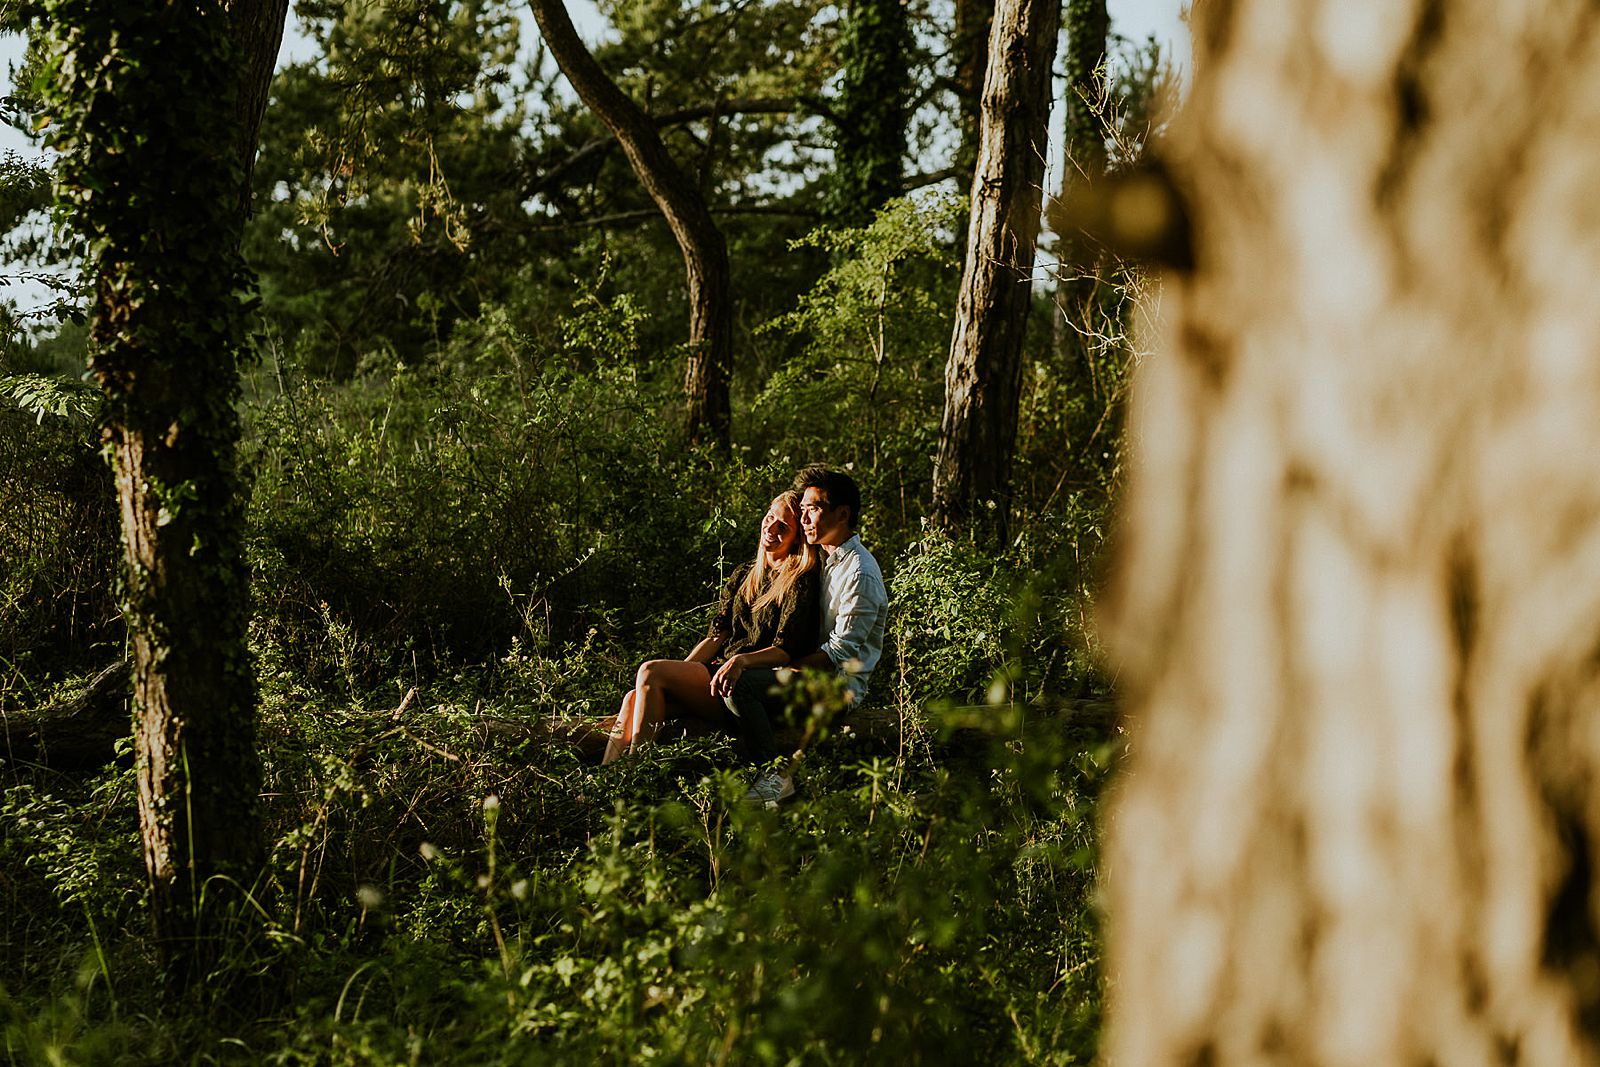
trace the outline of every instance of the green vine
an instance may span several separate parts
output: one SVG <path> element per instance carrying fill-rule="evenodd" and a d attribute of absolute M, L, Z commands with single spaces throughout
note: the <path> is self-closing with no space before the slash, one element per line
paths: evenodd
<path fill-rule="evenodd" d="M 234 130 L 237 69 L 226 4 L 219 0 L 149 5 L 114 0 L 40 0 L 36 8 L 47 37 L 47 59 L 38 90 L 46 109 L 47 144 L 61 155 L 55 183 L 58 219 L 84 238 L 88 275 L 97 279 L 91 369 L 107 396 L 111 421 L 126 420 L 139 390 L 166 386 L 165 377 L 192 383 L 179 423 L 226 440 L 238 436 L 233 410 L 250 284 L 239 250 L 242 175 L 229 131 Z M 159 367 L 153 376 L 139 373 L 147 362 Z"/>
<path fill-rule="evenodd" d="M 829 220 L 841 225 L 860 226 L 869 224 L 878 208 L 901 193 L 909 111 L 911 53 L 913 44 L 906 8 L 902 0 L 852 0 L 844 17 L 839 44 L 841 74 L 835 105 L 835 165 L 825 205 Z"/>

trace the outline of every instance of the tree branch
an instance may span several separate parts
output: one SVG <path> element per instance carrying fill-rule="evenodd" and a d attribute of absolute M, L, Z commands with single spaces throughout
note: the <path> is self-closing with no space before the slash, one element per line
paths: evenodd
<path fill-rule="evenodd" d="M 677 109 L 646 116 L 657 128 L 666 128 L 713 116 L 724 117 L 735 115 L 766 114 L 788 114 L 798 109 L 803 101 L 796 97 L 774 97 L 770 98 L 741 98 Z M 524 188 L 524 198 L 554 187 L 568 174 L 589 160 L 602 156 L 619 143 L 613 134 L 591 140 L 541 174 L 530 175 Z"/>
<path fill-rule="evenodd" d="M 532 228 L 532 232 L 559 232 L 578 229 L 662 219 L 661 213 L 654 209 L 638 209 Z M 734 205 L 711 209 L 712 215 L 721 216 L 764 215 L 814 220 L 820 217 L 817 211 L 797 208 L 779 204 L 753 204 L 749 205 Z"/>
<path fill-rule="evenodd" d="M 961 169 L 955 166 L 950 166 L 940 170 L 921 174 L 906 176 L 902 183 L 902 192 L 907 192 L 933 185 L 948 179 L 959 179 L 961 175 Z"/>
<path fill-rule="evenodd" d="M 653 119 L 608 76 L 577 34 L 563 0 L 529 0 L 544 43 L 585 105 L 611 130 L 644 189 L 665 216 L 683 255 L 689 294 L 689 341 L 685 385 L 690 442 L 708 439 L 726 448 L 730 421 L 729 385 L 733 359 L 731 274 L 725 242 L 700 191 L 675 162 L 663 142 Z"/>

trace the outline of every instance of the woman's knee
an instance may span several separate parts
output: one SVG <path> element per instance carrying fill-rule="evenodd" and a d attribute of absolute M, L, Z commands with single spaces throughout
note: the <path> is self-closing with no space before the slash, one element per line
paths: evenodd
<path fill-rule="evenodd" d="M 635 683 L 636 688 L 651 685 L 661 685 L 664 665 L 673 661 L 655 659 L 643 663 L 636 672 Z"/>

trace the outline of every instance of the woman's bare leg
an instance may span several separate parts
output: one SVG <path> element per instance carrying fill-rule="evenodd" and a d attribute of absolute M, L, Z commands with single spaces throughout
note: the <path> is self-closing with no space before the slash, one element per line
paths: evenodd
<path fill-rule="evenodd" d="M 636 690 L 630 690 L 624 697 L 609 735 L 605 751 L 601 762 L 607 764 L 620 757 L 627 749 L 632 737 L 634 711 L 636 700 Z"/>
<path fill-rule="evenodd" d="M 629 750 L 635 750 L 653 742 L 668 714 L 669 700 L 674 710 L 705 718 L 720 717 L 721 705 L 710 693 L 708 674 L 703 664 L 681 660 L 651 660 L 642 665 L 636 677 L 633 723 L 627 743 Z"/>

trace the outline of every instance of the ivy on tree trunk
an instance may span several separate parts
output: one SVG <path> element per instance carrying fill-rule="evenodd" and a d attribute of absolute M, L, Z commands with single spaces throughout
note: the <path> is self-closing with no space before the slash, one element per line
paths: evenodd
<path fill-rule="evenodd" d="M 833 107 L 835 159 L 826 206 L 830 222 L 855 227 L 868 225 L 877 209 L 901 192 L 909 113 L 911 35 L 908 14 L 902 0 L 852 0 L 846 11 L 839 44 L 840 88 Z"/>
<path fill-rule="evenodd" d="M 104 396 L 102 433 L 116 483 L 124 548 L 119 593 L 130 636 L 140 821 L 156 939 L 178 981 L 196 976 L 218 947 L 219 922 L 239 897 L 228 887 L 252 884 L 262 857 L 253 669 L 246 647 L 250 583 L 242 549 L 243 502 L 234 458 L 240 431 L 236 408 L 251 280 L 239 252 L 256 131 L 285 16 L 285 0 L 196 0 L 151 6 L 113 0 L 46 0 L 39 6 L 51 51 L 43 88 L 59 163 L 58 195 L 73 227 L 86 241 L 94 294 L 90 315 L 91 371 Z"/>

